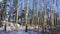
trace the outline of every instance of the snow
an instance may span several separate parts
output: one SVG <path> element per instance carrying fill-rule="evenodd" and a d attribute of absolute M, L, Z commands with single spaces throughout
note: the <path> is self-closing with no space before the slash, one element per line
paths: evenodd
<path fill-rule="evenodd" d="M 7 31 L 5 33 L 4 29 L 5 23 L 3 23 L 3 27 L 0 28 L 0 34 L 38 34 L 38 32 L 39 31 L 32 30 L 34 29 L 32 25 L 32 28 L 30 25 L 28 28 L 28 30 L 30 26 L 31 27 L 31 30 L 26 31 L 28 32 L 23 31 L 25 30 L 25 26 L 17 24 L 11 23 L 6 23 L 6 29 Z M 18 30 L 16 32 L 16 27 L 15 27 L 16 25 Z M 39 34 L 42 34 L 41 33 L 40 31 Z"/>
<path fill-rule="evenodd" d="M 0 34 L 37 34 L 39 33 L 36 31 L 27 31 L 29 32 L 21 31 L 8 31 L 10 32 L 1 31 Z M 41 32 L 39 34 L 43 34 Z"/>

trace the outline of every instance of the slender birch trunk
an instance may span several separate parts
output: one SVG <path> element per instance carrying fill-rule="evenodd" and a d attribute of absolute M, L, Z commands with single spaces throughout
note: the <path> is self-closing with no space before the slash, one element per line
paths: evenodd
<path fill-rule="evenodd" d="M 39 20 L 38 11 L 38 7 L 39 5 L 38 0 L 37 0 L 36 5 L 36 12 L 37 20 L 38 30 L 38 34 L 39 34 Z"/>
<path fill-rule="evenodd" d="M 18 22 L 18 4 L 16 7 L 16 25 Z"/>
<path fill-rule="evenodd" d="M 39 0 L 40 4 L 39 3 L 40 9 L 40 21 L 39 19 L 40 23 L 39 24 L 42 29 L 39 30 L 43 31 L 43 26 L 42 22 L 43 24 L 42 12 L 42 7 L 41 0 Z"/>
<path fill-rule="evenodd" d="M 38 0 L 35 0 L 35 5 L 36 13 L 37 23 L 36 26 L 38 23 Z"/>
<path fill-rule="evenodd" d="M 56 1 L 57 11 L 58 13 L 58 5 L 57 0 Z M 56 20 L 57 23 L 55 24 L 59 23 L 57 21 L 59 20 Z"/>
<path fill-rule="evenodd" d="M 33 1 L 33 6 L 32 17 L 32 26 L 34 22 L 34 0 Z"/>
<path fill-rule="evenodd" d="M 21 0 L 20 1 L 20 13 L 22 10 L 22 4 Z M 23 16 L 21 16 L 21 24 L 23 20 L 22 19 Z"/>
<path fill-rule="evenodd" d="M 18 22 L 18 9 L 17 7 L 16 16 L 16 25 Z"/>
<path fill-rule="evenodd" d="M 27 27 L 28 21 L 28 0 L 25 0 L 26 4 L 25 5 L 26 16 L 25 14 L 26 22 L 25 26 L 26 24 L 26 30 L 25 30 L 27 33 L 27 29 L 28 25 Z"/>
<path fill-rule="evenodd" d="M 16 25 L 18 22 L 18 15 L 19 5 L 20 4 L 20 7 L 21 5 L 19 2 L 19 0 L 18 1 L 16 8 Z M 20 1 L 20 2 L 21 2 L 21 0 Z"/>
<path fill-rule="evenodd" d="M 6 12 L 5 8 L 7 4 L 7 0 L 4 0 L 4 4 L 5 4 L 4 9 Z M 5 23 L 5 33 L 6 31 L 6 21 Z M 2 17 L 4 21 L 4 16 L 5 15 L 2 15 L 3 17 Z"/>
<path fill-rule="evenodd" d="M 46 24 L 47 26 L 46 18 L 47 14 L 46 16 L 46 0 L 44 0 L 44 22 L 43 26 L 44 28 L 44 32 L 46 32 Z"/>
<path fill-rule="evenodd" d="M 54 11 L 53 6 L 54 8 L 53 4 L 53 0 L 51 0 L 51 20 L 52 24 L 51 22 L 53 28 L 54 24 L 54 12 L 53 9 Z"/>
<path fill-rule="evenodd" d="M 18 25 L 17 27 L 18 21 L 18 7 L 19 7 L 17 2 L 16 9 L 16 23 L 15 26 L 17 31 L 18 27 Z"/>

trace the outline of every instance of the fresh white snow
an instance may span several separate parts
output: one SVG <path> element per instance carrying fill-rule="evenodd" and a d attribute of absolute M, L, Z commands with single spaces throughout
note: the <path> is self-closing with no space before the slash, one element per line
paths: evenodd
<path fill-rule="evenodd" d="M 36 31 L 27 31 L 29 32 L 21 31 L 12 31 L 6 32 L 2 31 L 1 33 L 0 31 L 0 34 L 37 34 L 39 33 Z M 43 34 L 41 32 L 39 34 Z"/>
<path fill-rule="evenodd" d="M 4 20 L 3 27 L 0 28 L 0 34 L 38 34 L 38 32 L 39 31 L 29 30 L 26 32 L 25 31 L 25 26 L 17 24 L 11 23 L 6 23 L 6 31 L 7 29 L 6 33 L 4 30 L 5 22 Z M 29 26 L 28 29 L 31 27 L 31 29 L 35 29 L 33 27 Z M 16 31 L 16 27 L 17 25 L 17 29 Z M 39 32 L 39 34 L 41 34 L 41 32 Z"/>

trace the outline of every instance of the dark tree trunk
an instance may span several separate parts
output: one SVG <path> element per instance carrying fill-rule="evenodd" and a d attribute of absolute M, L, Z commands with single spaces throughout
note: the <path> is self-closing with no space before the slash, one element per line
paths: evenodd
<path fill-rule="evenodd" d="M 27 32 L 28 31 L 27 26 L 28 28 L 27 24 L 26 27 L 25 32 Z"/>
<path fill-rule="evenodd" d="M 6 31 L 6 22 L 5 24 L 5 33 Z"/>
<path fill-rule="evenodd" d="M 1 15 L 1 21 L 2 19 L 2 13 Z"/>
<path fill-rule="evenodd" d="M 22 16 L 21 18 L 21 24 L 22 22 Z"/>

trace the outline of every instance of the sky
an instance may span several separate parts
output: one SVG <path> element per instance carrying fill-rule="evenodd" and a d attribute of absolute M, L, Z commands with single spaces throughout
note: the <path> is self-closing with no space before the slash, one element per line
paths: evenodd
<path fill-rule="evenodd" d="M 1 0 L 0 0 L 1 3 L 3 1 Z"/>
<path fill-rule="evenodd" d="M 58 7 L 58 11 L 60 14 L 60 0 L 57 0 L 57 4 L 56 5 L 56 0 L 54 0 L 54 5 L 53 3 L 54 9 L 56 12 L 57 10 L 57 5 Z M 29 8 L 32 9 L 34 8 L 32 8 L 33 6 L 33 0 L 29 0 L 28 3 Z M 52 1 L 48 0 L 46 1 L 47 3 L 46 2 L 47 8 L 50 8 L 50 4 L 52 4 L 50 2 Z M 24 1 L 26 0 L 21 0 L 22 4 L 22 9 L 24 9 L 25 3 Z M 42 2 L 44 1 L 42 0 L 39 1 L 40 4 L 40 1 L 41 1 L 41 6 L 40 8 L 45 6 L 43 4 Z M 8 4 L 10 5 L 10 4 L 14 3 L 10 0 L 8 0 Z M 9 7 L 6 8 L 8 9 L 7 12 L 9 9 Z M 3 0 L 0 0 L 1 3 Z M 36 0 L 34 0 L 34 1 L 35 1 Z M 11 6 L 12 6 L 13 5 L 11 5 Z"/>
<path fill-rule="evenodd" d="M 33 0 L 30 0 L 28 1 L 29 4 L 28 5 L 31 10 L 33 6 Z M 57 9 L 57 6 L 56 6 L 56 0 L 54 0 L 54 8 L 56 10 Z M 24 9 L 24 4 L 25 2 L 24 2 L 25 0 L 21 0 L 22 3 L 22 6 L 23 6 L 22 9 Z M 50 0 L 47 0 L 47 5 L 49 9 L 49 6 L 50 6 Z M 57 0 L 58 1 L 57 4 L 58 4 L 58 9 L 60 9 L 60 0 Z M 8 0 L 10 4 L 11 0 Z M 3 0 L 0 0 L 1 3 Z M 41 0 L 39 1 L 40 4 L 40 1 L 43 1 L 43 0 Z M 42 6 L 43 6 L 43 3 L 42 3 Z M 60 10 L 59 11 L 60 11 Z"/>

